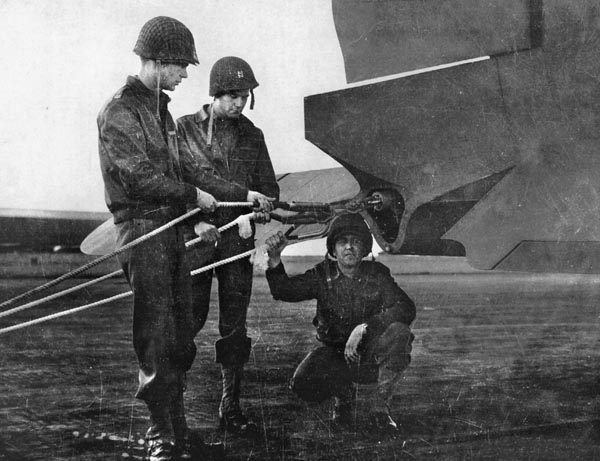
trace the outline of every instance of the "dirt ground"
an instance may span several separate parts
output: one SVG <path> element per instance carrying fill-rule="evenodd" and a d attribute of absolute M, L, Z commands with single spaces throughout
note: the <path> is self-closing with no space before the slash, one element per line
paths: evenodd
<path fill-rule="evenodd" d="M 213 309 L 203 332 L 197 337 L 198 355 L 188 378 L 186 401 L 190 426 L 207 441 L 224 441 L 228 460 L 339 460 L 438 459 L 445 460 L 600 459 L 600 317 L 600 277 L 508 274 L 402 274 L 396 274 L 397 281 L 418 304 L 413 359 L 394 398 L 394 412 L 402 426 L 401 436 L 394 439 L 363 432 L 364 414 L 357 411 L 356 431 L 338 431 L 330 424 L 331 404 L 304 404 L 288 391 L 287 383 L 296 365 L 315 344 L 312 322 L 314 303 L 282 304 L 271 299 L 264 277 L 257 277 L 249 316 L 249 329 L 254 345 L 243 391 L 243 405 L 259 424 L 261 433 L 253 439 L 235 438 L 217 429 L 217 411 L 220 394 L 219 369 L 214 362 L 217 311 Z M 133 398 L 137 378 L 136 363 L 131 344 L 131 301 L 127 299 L 0 336 L 0 460 L 112 460 L 143 459 L 141 440 L 148 424 L 144 405 Z M 1 320 L 2 327 L 127 291 L 128 285 L 116 279 Z M 43 283 L 42 279 L 0 279 L 1 299 L 6 299 Z M 366 406 L 359 388 L 359 408 Z M 61 288 L 82 282 L 67 281 Z"/>

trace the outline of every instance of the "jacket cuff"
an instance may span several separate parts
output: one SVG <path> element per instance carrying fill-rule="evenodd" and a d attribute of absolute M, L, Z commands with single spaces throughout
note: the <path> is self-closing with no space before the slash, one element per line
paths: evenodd
<path fill-rule="evenodd" d="M 197 196 L 196 187 L 190 184 L 185 183 L 184 186 L 184 200 L 186 204 L 196 204 L 197 200 Z"/>
<path fill-rule="evenodd" d="M 266 273 L 277 274 L 281 274 L 285 273 L 284 266 L 282 261 L 280 261 L 278 265 L 273 268 L 270 268 L 270 267 L 266 269 Z"/>

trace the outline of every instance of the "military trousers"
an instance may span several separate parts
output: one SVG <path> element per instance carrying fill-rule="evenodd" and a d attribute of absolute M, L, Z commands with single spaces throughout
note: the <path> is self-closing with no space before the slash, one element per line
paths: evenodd
<path fill-rule="evenodd" d="M 402 323 L 396 322 L 389 325 L 381 335 L 369 337 L 359 345 L 360 360 L 355 363 L 347 364 L 344 355 L 344 345 L 322 345 L 311 351 L 299 365 L 295 371 L 290 383 L 291 390 L 304 400 L 312 402 L 320 402 L 332 397 L 346 397 L 350 386 L 354 383 L 365 384 L 377 382 L 380 367 L 385 367 L 397 373 L 404 371 L 410 363 L 411 359 L 412 344 L 414 337 L 409 327 Z"/>
<path fill-rule="evenodd" d="M 184 389 L 185 373 L 192 365 L 196 351 L 192 326 L 191 283 L 190 269 L 186 260 L 183 231 L 177 226 L 166 230 L 118 256 L 122 268 L 133 292 L 133 343 L 139 364 L 139 382 L 136 397 L 147 402 L 163 401 L 177 395 Z M 154 230 L 165 223 L 159 221 L 144 219 L 133 219 L 117 224 L 117 248 L 122 247 L 133 240 Z"/>
<path fill-rule="evenodd" d="M 222 338 L 216 345 L 216 362 L 226 366 L 239 366 L 245 364 L 249 358 L 251 343 L 247 336 L 246 320 L 248 307 L 250 302 L 253 278 L 253 267 L 248 258 L 243 258 L 201 273 L 192 278 L 193 329 L 196 335 L 204 325 L 210 308 L 210 300 L 213 277 L 216 276 L 218 284 L 219 332 Z M 224 235 L 216 247 L 200 247 L 190 251 L 189 257 L 190 265 L 197 268 L 243 253 L 252 247 L 252 241 L 229 235 Z"/>

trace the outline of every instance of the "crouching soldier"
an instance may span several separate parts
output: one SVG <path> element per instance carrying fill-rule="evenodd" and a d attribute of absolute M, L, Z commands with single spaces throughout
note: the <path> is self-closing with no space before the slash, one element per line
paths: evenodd
<path fill-rule="evenodd" d="M 306 356 L 296 369 L 291 382 L 291 390 L 305 401 L 320 402 L 335 397 L 333 420 L 335 424 L 351 425 L 356 392 L 355 384 L 375 384 L 368 399 L 369 409 L 367 428 L 394 433 L 399 430 L 389 408 L 395 385 L 410 362 L 411 345 L 414 338 L 409 327 L 415 316 L 415 304 L 395 282 L 388 268 L 379 262 L 362 260 L 370 253 L 373 240 L 367 225 L 358 214 L 346 214 L 334 219 L 327 237 L 327 254 L 326 259 L 302 275 L 287 276 L 280 255 L 288 242 L 280 231 L 266 240 L 269 259 L 266 275 L 273 297 L 278 300 L 296 302 L 312 299 L 317 299 L 316 315 L 313 320 L 320 345 Z"/>

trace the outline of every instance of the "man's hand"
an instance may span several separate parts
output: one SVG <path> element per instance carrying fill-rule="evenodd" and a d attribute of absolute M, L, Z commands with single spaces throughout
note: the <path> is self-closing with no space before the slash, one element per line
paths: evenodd
<path fill-rule="evenodd" d="M 215 198 L 210 194 L 201 190 L 202 189 L 196 188 L 197 196 L 197 204 L 199 208 L 203 211 L 214 212 L 217 206 L 217 202 Z"/>
<path fill-rule="evenodd" d="M 194 226 L 194 231 L 197 236 L 201 238 L 202 242 L 205 242 L 209 244 L 215 244 L 220 238 L 220 234 L 218 230 L 214 225 L 201 221 Z"/>
<path fill-rule="evenodd" d="M 270 222 L 271 218 L 270 213 L 266 212 L 254 212 L 255 214 L 254 221 L 258 224 L 264 224 Z"/>
<path fill-rule="evenodd" d="M 273 204 L 274 198 L 268 197 L 263 194 L 259 192 L 249 190 L 247 196 L 247 202 L 258 202 L 258 207 L 254 210 L 257 211 L 264 212 L 268 213 L 273 210 Z"/>
<path fill-rule="evenodd" d="M 267 246 L 267 252 L 269 257 L 268 264 L 269 268 L 275 268 L 281 261 L 281 254 L 283 250 L 287 244 L 287 240 L 284 234 L 280 230 L 277 233 L 273 235 L 266 239 L 265 243 Z"/>
<path fill-rule="evenodd" d="M 355 327 L 351 333 L 346 343 L 344 354 L 347 363 L 349 364 L 358 361 L 360 357 L 358 351 L 358 347 L 367 329 L 367 325 L 364 323 Z"/>

